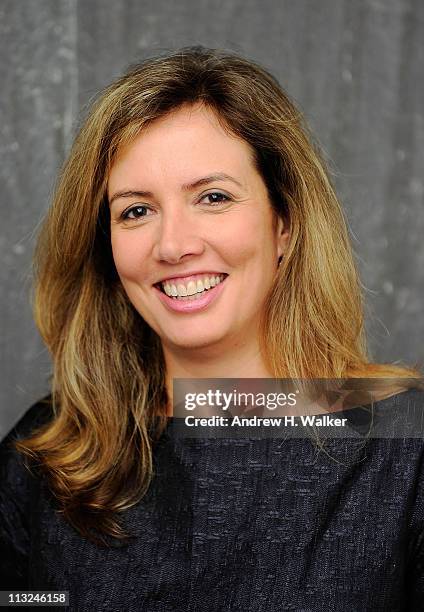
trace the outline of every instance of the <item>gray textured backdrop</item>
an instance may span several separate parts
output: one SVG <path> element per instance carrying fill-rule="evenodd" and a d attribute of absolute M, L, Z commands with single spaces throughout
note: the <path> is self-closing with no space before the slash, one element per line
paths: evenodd
<path fill-rule="evenodd" d="M 346 209 L 368 296 L 370 341 L 374 356 L 381 360 L 422 361 L 424 264 L 424 182 L 424 2 L 420 0 L 153 0 L 104 1 L 100 0 L 0 0 L 1 99 L 0 106 L 0 169 L 2 222 L 0 228 L 1 283 L 0 394 L 0 436 L 36 398 L 48 390 L 49 360 L 32 322 L 29 301 L 31 277 L 30 263 L 36 229 L 50 199 L 55 177 L 73 138 L 78 117 L 95 93 L 132 63 L 158 50 L 196 43 L 236 50 L 264 64 L 272 71 L 304 111 L 333 168 L 336 186 Z"/>

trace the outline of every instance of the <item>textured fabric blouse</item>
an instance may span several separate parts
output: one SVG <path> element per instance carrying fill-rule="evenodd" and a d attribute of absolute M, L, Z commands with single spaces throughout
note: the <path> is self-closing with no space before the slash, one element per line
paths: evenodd
<path fill-rule="evenodd" d="M 0 589 L 69 590 L 71 611 L 222 612 L 227 611 L 366 612 L 424 611 L 424 441 L 420 439 L 370 439 L 365 443 L 350 439 L 328 440 L 324 451 L 311 439 L 184 439 L 175 435 L 175 421 L 171 420 L 154 453 L 156 475 L 145 498 L 123 514 L 123 525 L 135 536 L 129 545 L 104 548 L 83 539 L 55 509 L 54 501 L 41 477 L 32 475 L 24 466 L 20 455 L 11 449 L 10 441 L 25 435 L 49 417 L 49 409 L 41 403 L 32 407 L 0 446 Z M 410 390 L 374 404 L 376 411 L 397 418 L 412 407 L 423 410 L 424 392 Z"/>

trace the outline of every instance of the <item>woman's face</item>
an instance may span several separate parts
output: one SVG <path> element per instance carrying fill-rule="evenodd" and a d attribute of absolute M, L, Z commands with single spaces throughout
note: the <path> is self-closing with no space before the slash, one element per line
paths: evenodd
<path fill-rule="evenodd" d="M 112 249 L 116 268 L 128 297 L 138 312 L 160 337 L 164 346 L 172 350 L 213 347 L 223 350 L 258 340 L 258 326 L 267 294 L 274 281 L 279 257 L 285 250 L 288 237 L 281 220 L 275 221 L 264 182 L 254 165 L 252 150 L 247 143 L 229 134 L 222 128 L 213 112 L 205 106 L 184 106 L 151 124 L 132 143 L 121 150 L 111 170 L 108 185 L 108 196 L 110 204 Z"/>

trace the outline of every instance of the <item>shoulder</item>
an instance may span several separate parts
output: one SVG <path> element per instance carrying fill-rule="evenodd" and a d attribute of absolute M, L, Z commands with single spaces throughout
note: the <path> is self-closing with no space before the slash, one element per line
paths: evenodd
<path fill-rule="evenodd" d="M 394 392 L 358 390 L 347 393 L 343 400 L 344 406 L 342 410 L 343 415 L 347 420 L 348 426 L 367 437 L 393 439 L 404 439 L 408 438 L 415 439 L 417 449 L 424 446 L 424 388 L 414 388 L 407 389 L 403 388 Z"/>
<path fill-rule="evenodd" d="M 383 431 L 386 431 L 390 437 L 397 438 L 406 438 L 410 437 L 424 442 L 424 389 L 416 388 L 411 388 L 394 394 L 379 401 L 375 402 L 374 406 L 376 419 L 383 425 Z"/>
<path fill-rule="evenodd" d="M 410 493 L 410 498 L 415 508 L 414 513 L 421 533 L 424 529 L 424 389 L 418 388 L 411 388 L 374 403 L 375 412 L 376 436 L 387 450 L 389 442 L 391 448 L 396 452 L 395 456 L 397 469 L 399 478 L 405 479 L 409 476 L 413 483 Z"/>
<path fill-rule="evenodd" d="M 410 407 L 412 406 L 424 408 L 424 385 L 422 388 L 416 387 L 406 389 L 402 389 L 397 392 L 390 395 L 389 396 L 378 401 L 376 403 L 380 408 L 391 407 Z"/>
<path fill-rule="evenodd" d="M 1 501 L 4 503 L 7 492 L 17 494 L 20 489 L 25 489 L 26 478 L 29 474 L 24 458 L 17 450 L 15 446 L 15 442 L 26 438 L 49 421 L 53 416 L 53 411 L 51 406 L 50 395 L 37 402 L 28 409 L 15 425 L 12 429 L 0 443 L 0 489 L 3 493 Z"/>
<path fill-rule="evenodd" d="M 53 417 L 53 412 L 51 400 L 51 396 L 48 395 L 29 407 L 23 415 L 14 426 L 9 433 L 5 436 L 1 442 L 1 446 L 4 447 L 4 443 L 18 439 L 24 438 L 49 421 Z"/>
<path fill-rule="evenodd" d="M 38 491 L 39 480 L 28 467 L 24 457 L 16 448 L 14 443 L 29 436 L 34 431 L 49 421 L 53 414 L 49 398 L 44 398 L 29 408 L 23 416 L 9 433 L 0 443 L 0 588 L 25 588 L 27 584 L 27 571 L 30 546 L 30 535 L 31 513 L 34 501 L 39 498 Z"/>
<path fill-rule="evenodd" d="M 401 489 L 402 483 L 410 478 L 409 501 L 406 514 L 409 529 L 408 548 L 409 569 L 408 578 L 412 609 L 421 609 L 421 605 L 424 595 L 424 417 L 424 389 L 409 389 L 388 398 L 378 403 L 378 410 L 384 417 L 389 418 L 393 424 L 393 433 L 398 432 L 399 439 L 390 442 L 397 442 L 399 451 L 396 457 L 393 479 L 397 481 L 397 492 Z"/>
<path fill-rule="evenodd" d="M 51 420 L 53 416 L 53 412 L 50 396 L 47 396 L 31 406 L 18 421 L 12 429 L 0 443 L 0 489 L 3 493 L 1 501 L 4 503 L 6 495 L 14 495 L 21 496 L 25 491 L 27 482 L 31 475 L 24 457 L 15 447 L 15 442 L 22 440 L 30 435 Z"/>

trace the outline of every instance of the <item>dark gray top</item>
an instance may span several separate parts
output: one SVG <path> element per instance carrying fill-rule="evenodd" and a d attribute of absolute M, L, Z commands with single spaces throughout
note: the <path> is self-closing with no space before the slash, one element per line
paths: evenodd
<path fill-rule="evenodd" d="M 0 446 L 0 589 L 70 590 L 70 610 L 222 612 L 226 611 L 367 612 L 424 611 L 424 476 L 422 439 L 370 439 L 365 443 L 350 439 L 328 440 L 324 452 L 310 439 L 182 439 L 175 435 L 175 422 L 171 420 L 155 451 L 156 476 L 146 497 L 124 514 L 124 525 L 136 536 L 128 546 L 103 548 L 85 540 L 58 514 L 42 478 L 31 475 L 9 443 L 12 438 L 25 435 L 46 417 L 46 406 L 34 405 Z M 411 390 L 375 404 L 375 409 L 398 418 L 410 406 L 424 408 L 424 392 Z"/>

